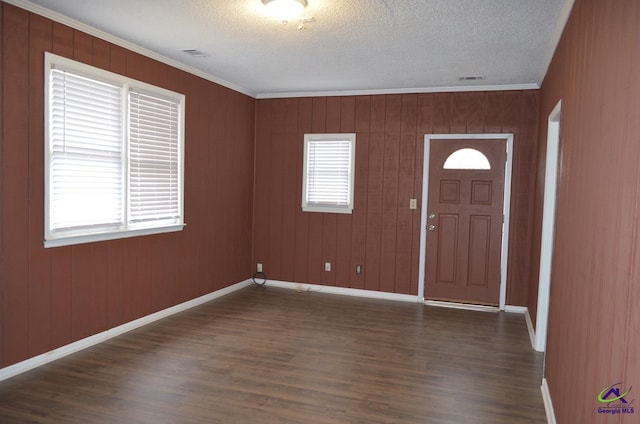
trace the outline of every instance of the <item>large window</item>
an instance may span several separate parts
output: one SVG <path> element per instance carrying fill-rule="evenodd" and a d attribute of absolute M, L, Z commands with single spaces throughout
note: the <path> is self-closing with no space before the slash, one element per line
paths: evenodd
<path fill-rule="evenodd" d="M 153 86 L 48 53 L 45 59 L 45 247 L 49 247 L 181 230 L 184 226 L 183 207 L 184 95 Z"/>
<path fill-rule="evenodd" d="M 304 134 L 304 153 L 302 199 L 302 210 L 312 212 L 347 213 L 352 213 L 354 194 L 355 134 Z"/>

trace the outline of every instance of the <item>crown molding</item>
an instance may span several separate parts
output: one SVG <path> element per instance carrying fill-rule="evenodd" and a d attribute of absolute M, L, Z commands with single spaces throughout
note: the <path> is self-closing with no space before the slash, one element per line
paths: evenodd
<path fill-rule="evenodd" d="M 217 77 L 208 73 L 180 62 L 138 45 L 76 20 L 59 13 L 26 0 L 1 0 L 4 2 L 50 19 L 54 21 L 68 26 L 129 50 L 202 78 L 251 97 L 256 98 L 257 93 L 252 90 L 246 88 Z"/>
<path fill-rule="evenodd" d="M 459 92 L 503 91 L 516 90 L 533 90 L 541 88 L 537 83 L 527 83 L 524 84 L 486 85 L 460 86 L 419 87 L 408 88 L 386 89 L 351 90 L 296 92 L 286 92 L 258 93 L 255 98 L 260 99 L 291 98 L 310 97 L 358 96 L 364 95 L 403 94 L 430 93 Z"/>

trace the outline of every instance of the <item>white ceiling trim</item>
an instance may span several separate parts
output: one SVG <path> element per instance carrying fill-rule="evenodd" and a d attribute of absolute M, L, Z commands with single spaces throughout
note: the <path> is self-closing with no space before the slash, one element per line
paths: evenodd
<path fill-rule="evenodd" d="M 457 92 L 503 91 L 516 90 L 532 90 L 541 88 L 537 83 L 528 83 L 526 84 L 494 85 L 458 86 L 428 87 L 421 88 L 383 89 L 361 90 L 337 91 L 303 92 L 279 93 L 263 93 L 256 95 L 256 99 L 290 98 L 309 97 L 324 97 L 347 96 L 369 95 L 392 94 L 434 93 Z"/>
<path fill-rule="evenodd" d="M 127 41 L 98 29 L 41 6 L 32 3 L 26 0 L 2 0 L 2 1 L 42 16 L 104 40 L 163 63 L 236 91 L 254 98 L 256 98 L 256 94 L 254 91 L 222 79 L 162 55 L 133 43 Z"/>
<path fill-rule="evenodd" d="M 389 89 L 378 89 L 327 91 L 289 92 L 276 92 L 260 93 L 246 87 L 233 83 L 201 70 L 165 56 L 154 51 L 123 39 L 42 6 L 35 4 L 28 0 L 0 0 L 84 32 L 145 56 L 233 90 L 257 99 L 333 96 L 394 94 L 417 93 L 496 91 L 507 90 L 526 90 L 539 89 L 551 63 L 552 59 L 572 10 L 575 0 L 565 0 L 560 18 L 556 24 L 552 40 L 549 46 L 544 70 L 537 83 L 498 85 L 437 86 L 433 87 L 420 87 Z"/>

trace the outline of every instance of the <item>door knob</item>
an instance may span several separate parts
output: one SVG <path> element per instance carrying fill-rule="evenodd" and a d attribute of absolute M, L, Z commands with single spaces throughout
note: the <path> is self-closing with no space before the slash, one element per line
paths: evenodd
<path fill-rule="evenodd" d="M 428 225 L 427 228 L 428 231 L 434 231 L 436 230 L 436 226 L 432 224 L 433 225 Z"/>

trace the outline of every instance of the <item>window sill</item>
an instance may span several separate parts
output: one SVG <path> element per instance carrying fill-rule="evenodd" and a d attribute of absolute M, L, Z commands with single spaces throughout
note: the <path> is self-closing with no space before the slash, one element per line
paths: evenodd
<path fill-rule="evenodd" d="M 44 241 L 44 247 L 47 248 L 67 246 L 88 243 L 102 241 L 112 240 L 164 233 L 181 231 L 187 224 L 178 224 L 163 227 L 149 228 L 116 232 L 67 237 L 47 240 Z"/>
<path fill-rule="evenodd" d="M 303 205 L 302 208 L 303 212 L 310 212 L 329 213 L 348 214 L 352 214 L 353 209 L 350 207 L 339 207 L 319 206 L 315 206 Z"/>

